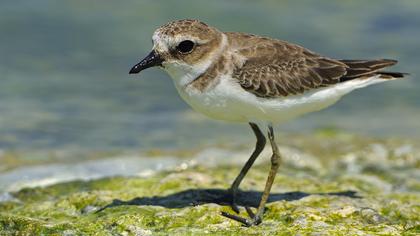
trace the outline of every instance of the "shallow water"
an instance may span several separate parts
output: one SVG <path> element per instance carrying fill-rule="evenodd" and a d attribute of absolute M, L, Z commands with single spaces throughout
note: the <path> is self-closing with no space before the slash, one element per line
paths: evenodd
<path fill-rule="evenodd" d="M 253 139 L 247 126 L 213 121 L 191 111 L 178 96 L 169 77 L 163 72 L 156 69 L 147 70 L 141 76 L 128 76 L 128 70 L 151 49 L 150 37 L 155 28 L 170 20 L 184 18 L 197 18 L 226 31 L 241 31 L 265 35 L 299 43 L 317 52 L 337 58 L 395 58 L 401 62 L 392 70 L 412 73 L 410 79 L 391 82 L 366 88 L 348 95 L 336 105 L 320 113 L 312 114 L 282 126 L 282 132 L 303 132 L 325 127 L 343 129 L 364 134 L 386 136 L 418 136 L 420 129 L 420 82 L 416 75 L 420 74 L 418 65 L 420 50 L 418 39 L 420 35 L 420 2 L 415 0 L 397 1 L 316 1 L 283 2 L 271 1 L 126 1 L 122 4 L 112 1 L 84 1 L 58 2 L 51 0 L 33 1 L 1 1 L 0 6 L 0 84 L 0 150 L 50 150 L 73 149 L 96 150 L 174 148 L 190 148 L 218 144 L 249 142 Z"/>
<path fill-rule="evenodd" d="M 73 162 L 67 163 L 62 160 L 56 160 L 52 162 L 28 166 L 22 165 L 7 171 L 0 172 L 0 195 L 0 202 L 8 200 L 6 193 L 20 190 L 21 188 L 47 186 L 62 182 L 67 182 L 75 180 L 87 180 L 98 179 L 113 176 L 136 176 L 147 177 L 160 171 L 171 170 L 171 171 L 182 170 L 198 164 L 207 168 L 211 168 L 220 165 L 235 165 L 240 166 L 247 160 L 250 150 L 246 149 L 241 151 L 213 147 L 204 149 L 185 158 L 181 158 L 176 153 L 155 155 L 150 156 L 146 153 L 128 153 L 115 155 L 105 158 L 101 158 L 90 160 L 85 160 L 77 159 Z M 262 158 L 255 163 L 259 163 L 267 158 Z M 268 153 L 263 153 L 264 156 L 268 156 Z"/>
<path fill-rule="evenodd" d="M 75 180 L 86 180 L 97 179 L 112 176 L 146 176 L 152 174 L 157 171 L 161 171 L 170 168 L 174 168 L 176 164 L 180 164 L 182 161 L 174 157 L 165 157 L 153 158 L 134 156 L 132 157 L 117 157 L 110 159 L 105 159 L 82 162 L 75 164 L 64 164 L 60 163 L 23 167 L 18 168 L 4 173 L 0 173 L 0 194 L 4 191 L 16 191 L 26 187 L 31 187 L 46 186 L 57 183 Z"/>

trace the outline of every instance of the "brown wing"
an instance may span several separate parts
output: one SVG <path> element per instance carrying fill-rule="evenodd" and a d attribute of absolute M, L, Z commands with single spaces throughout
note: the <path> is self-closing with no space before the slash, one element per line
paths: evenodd
<path fill-rule="evenodd" d="M 233 78 L 237 79 L 243 88 L 259 97 L 277 97 L 300 94 L 309 90 L 327 86 L 351 79 L 375 73 L 377 70 L 395 63 L 395 61 L 387 60 L 365 61 L 335 60 L 321 56 L 302 47 L 282 41 L 270 39 L 253 35 L 249 35 L 237 33 L 227 33 L 231 46 L 237 49 L 234 51 L 247 60 L 241 65 L 236 67 L 233 73 Z"/>

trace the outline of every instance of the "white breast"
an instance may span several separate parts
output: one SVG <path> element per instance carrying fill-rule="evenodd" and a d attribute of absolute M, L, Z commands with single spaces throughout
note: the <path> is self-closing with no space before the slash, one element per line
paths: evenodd
<path fill-rule="evenodd" d="M 364 87 L 373 84 L 390 80 L 380 79 L 378 75 L 367 79 L 356 79 L 341 83 L 328 87 L 319 89 L 300 95 L 284 97 L 285 98 L 260 98 L 244 90 L 234 79 L 225 76 L 220 78 L 220 83 L 213 88 L 204 92 L 200 92 L 192 88 L 182 86 L 175 81 L 175 85 L 181 97 L 195 110 L 215 119 L 237 122 L 265 122 L 280 123 L 297 117 L 307 113 L 323 109 L 333 104 L 340 99 L 343 95 L 348 93 L 355 89 Z"/>

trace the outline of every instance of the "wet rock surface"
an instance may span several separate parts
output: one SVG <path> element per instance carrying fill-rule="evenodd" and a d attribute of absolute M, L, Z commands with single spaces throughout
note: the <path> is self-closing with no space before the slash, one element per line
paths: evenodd
<path fill-rule="evenodd" d="M 306 137 L 294 136 L 279 147 L 283 155 L 283 163 L 276 178 L 262 224 L 248 228 L 221 216 L 220 211 L 232 212 L 228 205 L 229 197 L 226 191 L 240 169 L 242 160 L 246 160 L 249 147 L 213 148 L 197 152 L 186 161 L 169 170 L 161 171 L 145 176 L 131 176 L 109 177 L 93 180 L 73 181 L 42 187 L 26 188 L 2 195 L 0 206 L 0 231 L 5 235 L 18 233 L 33 235 L 42 234 L 79 235 L 228 235 L 419 235 L 420 228 L 420 152 L 416 142 L 412 141 L 358 137 L 346 134 L 322 132 Z M 269 167 L 270 151 L 267 147 L 260 161 L 249 173 L 242 184 L 238 205 L 257 206 Z M 246 216 L 245 210 L 241 207 L 241 215 Z"/>

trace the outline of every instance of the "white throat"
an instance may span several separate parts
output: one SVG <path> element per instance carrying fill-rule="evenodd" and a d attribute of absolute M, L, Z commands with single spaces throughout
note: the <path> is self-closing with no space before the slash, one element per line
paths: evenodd
<path fill-rule="evenodd" d="M 174 80 L 175 85 L 178 89 L 183 88 L 201 75 L 220 57 L 227 45 L 227 39 L 226 35 L 222 33 L 222 38 L 221 42 L 216 50 L 210 54 L 207 58 L 199 63 L 193 65 L 189 65 L 184 63 L 174 62 L 164 64 L 164 69 Z"/>

